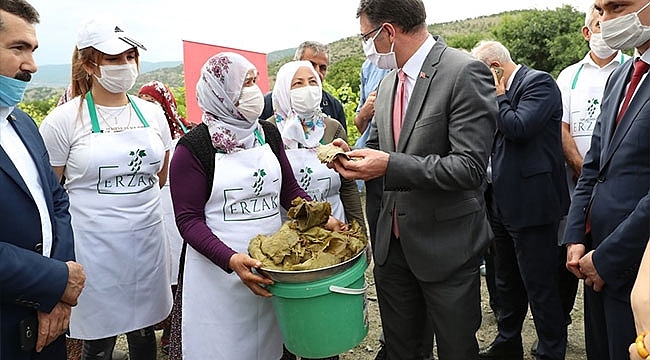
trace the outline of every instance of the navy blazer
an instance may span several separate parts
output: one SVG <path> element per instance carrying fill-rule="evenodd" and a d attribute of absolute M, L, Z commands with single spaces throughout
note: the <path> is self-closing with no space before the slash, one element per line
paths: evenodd
<path fill-rule="evenodd" d="M 51 345 L 45 348 L 37 358 L 19 349 L 18 325 L 21 320 L 36 315 L 36 310 L 49 312 L 61 298 L 68 282 L 68 270 L 65 261 L 74 260 L 73 236 L 68 209 L 68 197 L 51 168 L 47 151 L 34 121 L 25 113 L 17 109 L 7 118 L 27 148 L 38 171 L 45 197 L 52 225 L 53 241 L 50 258 L 42 256 L 42 235 L 40 218 L 37 206 L 20 174 L 4 150 L 0 146 L 0 217 L 4 226 L 0 226 L 0 359 L 14 360 L 27 359 L 65 359 L 65 335 L 61 337 Z"/>
<path fill-rule="evenodd" d="M 567 213 L 569 198 L 561 139 L 561 128 L 562 106 L 561 94 L 554 80 L 549 74 L 522 66 L 516 73 L 510 88 L 505 95 L 498 96 L 499 114 L 492 152 L 492 178 L 494 198 L 504 224 L 516 229 L 547 224 L 558 221 Z"/>
<path fill-rule="evenodd" d="M 600 114 L 597 120 L 591 140 L 590 149 L 585 156 L 581 175 L 574 193 L 565 231 L 564 244 L 577 243 L 585 244 L 588 251 L 595 249 L 592 259 L 599 274 L 610 290 L 619 291 L 620 298 L 627 302 L 650 234 L 650 213 L 649 209 L 650 187 L 650 77 L 641 83 L 626 112 L 617 127 L 615 121 L 626 90 L 626 86 L 633 72 L 633 60 L 629 60 L 613 72 L 606 85 Z M 591 237 L 585 237 L 586 213 L 591 208 Z"/>

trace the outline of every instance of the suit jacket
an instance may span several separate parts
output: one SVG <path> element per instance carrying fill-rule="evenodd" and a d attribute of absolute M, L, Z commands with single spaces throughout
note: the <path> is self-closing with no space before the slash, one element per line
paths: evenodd
<path fill-rule="evenodd" d="M 488 67 L 467 54 L 447 46 L 440 37 L 436 42 L 424 62 L 407 106 L 397 149 L 394 144 L 392 128 L 392 109 L 397 83 L 396 70 L 389 73 L 379 86 L 369 140 L 366 147 L 389 152 L 390 158 L 386 174 L 382 177 L 369 182 L 368 197 L 381 196 L 375 237 L 371 239 L 375 262 L 380 265 L 386 262 L 392 230 L 393 209 L 397 208 L 397 218 L 404 255 L 415 276 L 422 281 L 440 281 L 447 278 L 469 261 L 476 257 L 488 243 L 491 233 L 486 216 L 484 200 L 480 186 L 485 180 L 485 171 L 494 132 L 497 112 L 493 79 Z M 372 193 L 380 190 L 381 195 Z"/>
<path fill-rule="evenodd" d="M 36 316 L 36 309 L 48 313 L 61 298 L 67 284 L 68 270 L 65 261 L 74 260 L 73 237 L 68 210 L 68 196 L 59 183 L 49 163 L 49 157 L 34 121 L 25 113 L 17 109 L 7 118 L 27 148 L 38 170 L 52 226 L 53 240 L 50 259 L 42 255 L 42 233 L 38 209 L 24 181 L 4 150 L 0 147 L 0 218 L 4 224 L 0 228 L 0 359 L 32 359 L 30 353 L 19 351 L 18 323 L 29 316 Z M 63 335 L 57 342 L 43 350 L 38 359 L 65 359 L 65 340 Z"/>
<path fill-rule="evenodd" d="M 499 109 L 498 129 L 494 140 L 492 158 L 492 178 L 494 199 L 503 223 L 516 229 L 558 222 L 566 213 L 569 205 L 569 198 L 561 139 L 562 100 L 560 91 L 550 74 L 522 66 L 517 72 L 507 93 L 498 97 Z"/>
<path fill-rule="evenodd" d="M 633 59 L 620 66 L 612 73 L 605 87 L 600 116 L 596 123 L 589 150 L 585 156 L 582 172 L 574 193 L 567 221 L 564 243 L 581 243 L 586 245 L 588 251 L 595 249 L 592 259 L 599 274 L 610 290 L 620 289 L 620 298 L 627 302 L 650 234 L 650 212 L 649 208 L 650 186 L 650 79 L 646 78 L 640 85 L 626 112 L 617 127 L 615 121 L 633 70 Z M 591 232 L 589 237 L 585 236 L 586 215 L 590 208 Z"/>

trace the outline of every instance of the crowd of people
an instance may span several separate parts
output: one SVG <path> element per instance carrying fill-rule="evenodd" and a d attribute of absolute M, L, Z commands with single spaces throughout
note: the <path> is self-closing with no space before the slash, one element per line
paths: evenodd
<path fill-rule="evenodd" d="M 254 270 L 262 265 L 247 252 L 250 238 L 278 231 L 294 198 L 330 202 L 332 213 L 324 227 L 337 232 L 353 221 L 368 227 L 382 331 L 377 359 L 524 359 L 522 324 L 530 307 L 537 337 L 531 351 L 536 359 L 564 359 L 579 279 L 583 279 L 585 348 L 588 360 L 650 358 L 650 167 L 650 1 L 628 0 L 622 4 L 598 0 L 587 10 L 581 35 L 591 48 L 582 60 L 564 69 L 557 78 L 517 62 L 501 42 L 485 39 L 469 51 L 453 48 L 428 31 L 423 0 L 360 0 L 357 12 L 365 61 L 361 68 L 361 97 L 353 123 L 361 135 L 354 147 L 348 146 L 347 125 L 340 101 L 322 89 L 329 63 L 327 46 L 310 40 L 299 45 L 293 60 L 279 68 L 273 90 L 265 95 L 257 85 L 258 69 L 240 53 L 217 52 L 204 63 L 196 87 L 201 119 L 183 119 L 168 86 L 156 80 L 129 96 L 139 74 L 139 55 L 147 49 L 120 24 L 99 18 L 82 23 L 73 50 L 70 87 L 39 126 L 17 106 L 36 67 L 32 54 L 38 45 L 35 29 L 40 14 L 25 0 L 0 0 L 0 215 L 9 225 L 0 230 L 0 359 L 111 359 L 156 360 L 159 350 L 154 330 L 163 330 L 160 347 L 172 359 L 298 359 L 284 345 L 267 286 L 274 282 Z M 498 330 L 489 346 L 480 349 L 476 334 L 482 322 L 479 268 L 484 258 Z M 315 149 L 330 142 L 347 152 L 326 165 L 319 162 Z M 129 355 L 115 352 L 116 338 L 125 334 Z M 66 350 L 66 342 L 82 344 L 77 358 Z M 269 206 L 244 207 L 253 200 Z M 365 191 L 365 210 L 359 196 Z"/>

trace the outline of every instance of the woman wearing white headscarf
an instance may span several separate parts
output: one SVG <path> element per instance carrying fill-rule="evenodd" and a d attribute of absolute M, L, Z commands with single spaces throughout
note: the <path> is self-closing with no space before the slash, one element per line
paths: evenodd
<path fill-rule="evenodd" d="M 173 317 L 173 324 L 180 324 L 182 342 L 173 335 L 177 327 L 173 325 L 170 352 L 170 358 L 199 359 L 238 359 L 257 360 L 280 359 L 282 355 L 282 340 L 270 300 L 271 294 L 262 286 L 271 284 L 270 280 L 251 271 L 262 263 L 248 256 L 247 249 L 250 239 L 259 234 L 271 235 L 281 227 L 280 207 L 289 208 L 291 200 L 298 196 L 310 200 L 309 196 L 296 183 L 276 129 L 268 124 L 263 124 L 257 119 L 263 108 L 263 95 L 255 83 L 257 76 L 255 66 L 241 55 L 225 52 L 211 57 L 203 66 L 197 86 L 198 103 L 203 111 L 202 123 L 179 140 L 170 166 L 171 190 L 178 228 L 187 244 L 182 262 L 178 293 L 181 298 L 181 318 Z M 342 225 L 332 217 L 328 225 L 332 229 Z"/>
<path fill-rule="evenodd" d="M 274 116 L 267 121 L 276 124 L 281 134 L 287 156 L 292 166 L 294 175 L 300 186 L 315 200 L 330 202 L 333 216 L 345 222 L 356 220 L 365 230 L 365 223 L 356 182 L 344 178 L 318 160 L 316 150 L 319 145 L 331 143 L 336 137 L 347 141 L 346 132 L 338 121 L 322 113 L 320 107 L 322 88 L 320 78 L 309 61 L 292 61 L 283 65 L 278 71 L 272 95 L 273 100 Z"/>

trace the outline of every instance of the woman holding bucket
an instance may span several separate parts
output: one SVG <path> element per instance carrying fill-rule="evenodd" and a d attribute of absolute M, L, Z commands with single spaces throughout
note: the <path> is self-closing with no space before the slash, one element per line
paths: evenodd
<path fill-rule="evenodd" d="M 213 56 L 202 67 L 200 78 L 196 86 L 198 102 L 203 112 L 201 124 L 180 139 L 171 163 L 170 173 L 171 191 L 178 228 L 186 243 L 178 285 L 182 303 L 179 320 L 175 315 L 171 342 L 170 359 L 225 359 L 276 360 L 282 357 L 282 341 L 276 318 L 269 298 L 272 294 L 263 287 L 272 284 L 270 280 L 255 273 L 251 269 L 261 267 L 261 262 L 247 256 L 249 240 L 260 233 L 270 235 L 281 227 L 280 206 L 287 208 L 296 196 L 312 200 L 296 182 L 282 145 L 280 134 L 272 125 L 257 121 L 263 107 L 263 94 L 256 84 L 257 70 L 251 62 L 239 54 L 224 52 Z M 344 224 L 330 216 L 327 228 L 336 229 Z M 178 343 L 174 332 L 180 331 L 182 341 Z"/>

